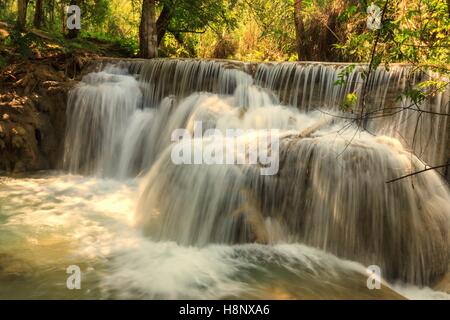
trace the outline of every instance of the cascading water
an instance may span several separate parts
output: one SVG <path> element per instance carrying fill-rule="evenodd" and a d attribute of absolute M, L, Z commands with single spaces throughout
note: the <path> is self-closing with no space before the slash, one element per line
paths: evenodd
<path fill-rule="evenodd" d="M 438 117 L 431 112 L 449 113 L 448 90 L 421 104 L 421 110 L 430 111 L 419 115 L 415 110 L 395 111 L 410 102 L 394 99 L 406 85 L 407 66 L 393 66 L 390 71 L 377 70 L 369 87 L 368 104 L 370 110 L 385 109 L 384 117 L 369 119 L 367 131 L 361 131 L 351 120 L 352 114 L 340 112 L 339 107 L 346 93 L 362 91 L 361 65 L 354 70 L 343 85 L 334 85 L 344 66 L 288 63 L 251 65 L 222 61 L 155 60 L 121 63 L 88 75 L 71 92 L 68 104 L 64 167 L 69 173 L 100 177 L 101 184 L 111 181 L 111 192 L 132 193 L 137 176 L 141 185 L 139 197 L 119 208 L 134 212 L 133 224 L 146 237 L 130 236 L 130 243 L 139 243 L 138 247 L 116 243 L 112 234 L 99 251 L 111 246 L 120 251 L 114 259 L 113 273 L 102 282 L 108 293 L 128 286 L 143 297 L 160 298 L 235 297 L 274 297 L 260 292 L 291 291 L 290 285 L 296 281 L 310 292 L 310 297 L 339 297 L 337 287 L 358 291 L 354 297 L 374 297 L 373 292 L 366 291 L 366 277 L 362 266 L 339 259 L 346 259 L 367 265 L 380 265 L 385 279 L 421 285 L 433 285 L 447 273 L 450 256 L 450 192 L 439 172 L 431 171 L 393 183 L 387 181 L 424 168 L 422 161 L 407 150 L 412 150 L 430 165 L 445 164 L 449 132 L 448 117 Z M 275 175 L 262 175 L 263 162 L 237 164 L 239 157 L 249 159 L 251 146 L 264 137 L 268 129 L 275 129 L 279 144 L 277 171 Z M 176 165 L 172 157 L 173 151 L 186 144 L 191 151 L 200 146 L 203 151 L 215 153 L 223 145 L 234 146 L 221 151 L 237 161 L 227 165 L 200 163 L 193 165 Z M 194 135 L 198 123 L 202 124 L 202 133 L 215 128 L 220 134 L 232 129 L 248 130 L 244 135 L 228 138 L 215 136 L 174 143 L 171 138 L 175 129 L 184 129 Z M 81 222 L 85 226 L 97 225 L 102 205 L 96 190 L 92 203 L 95 222 Z M 330 285 L 328 296 L 320 283 L 322 276 Z M 82 191 L 86 183 L 81 180 L 75 189 Z M 117 223 L 109 228 L 111 234 L 118 231 Z M 183 273 L 196 273 L 192 279 L 184 278 Z M 236 149 L 240 142 L 246 147 L 241 150 Z M 276 147 L 272 144 L 270 150 L 273 156 Z"/>
<path fill-rule="evenodd" d="M 132 122 L 136 116 L 135 112 L 142 106 L 142 96 L 137 80 L 127 75 L 122 75 L 120 69 L 111 68 L 95 75 L 91 74 L 83 78 L 84 82 L 74 91 L 69 96 L 69 106 L 74 105 L 76 109 L 68 108 L 68 118 L 77 121 L 69 121 L 67 127 L 67 136 L 71 139 L 64 155 L 64 161 L 71 172 L 90 172 L 94 170 L 98 172 L 104 172 L 107 176 L 117 172 L 117 163 L 111 160 L 121 153 L 122 146 L 116 143 L 126 132 L 128 120 Z M 143 121 L 136 121 L 135 126 L 139 125 Z"/>
<path fill-rule="evenodd" d="M 137 223 L 157 240 L 175 240 L 182 245 L 206 245 L 210 243 L 240 243 L 253 242 L 268 243 L 299 242 L 314 246 L 348 259 L 381 266 L 389 279 L 401 279 L 408 282 L 430 284 L 446 272 L 449 259 L 449 193 L 444 183 L 434 171 L 416 177 L 413 184 L 407 180 L 394 184 L 386 184 L 386 180 L 420 168 L 420 161 L 410 156 L 396 140 L 386 137 L 373 137 L 366 133 L 353 137 L 353 131 L 337 136 L 340 124 L 327 125 L 311 133 L 307 124 L 319 122 L 320 115 L 307 116 L 288 112 L 282 120 L 283 112 L 275 113 L 263 107 L 257 110 L 258 121 L 252 122 L 245 118 L 255 116 L 250 111 L 241 121 L 241 128 L 248 122 L 253 126 L 259 123 L 265 126 L 272 121 L 285 130 L 280 147 L 280 173 L 275 176 L 262 176 L 255 166 L 233 166 L 213 165 L 179 166 L 172 163 L 170 149 L 164 152 L 148 174 L 138 210 Z M 274 122 L 272 116 L 281 117 Z"/>
<path fill-rule="evenodd" d="M 437 166 L 447 163 L 449 156 L 448 152 L 450 141 L 450 121 L 448 116 L 441 116 L 449 113 L 450 107 L 450 88 L 438 91 L 435 95 L 416 105 L 408 97 L 401 97 L 401 93 L 409 86 L 413 87 L 415 83 L 425 80 L 432 76 L 436 79 L 436 74 L 427 74 L 412 71 L 410 67 L 403 65 L 393 65 L 387 70 L 381 67 L 373 71 L 366 93 L 366 98 L 370 114 L 367 129 L 371 132 L 379 134 L 385 134 L 400 140 L 404 146 L 426 161 L 430 166 Z M 364 78 L 363 71 L 365 67 L 360 65 L 355 67 L 348 75 L 344 83 L 340 85 L 335 84 L 340 74 L 349 65 L 342 65 L 315 63 L 306 64 L 290 63 L 280 64 L 262 64 L 258 66 L 256 73 L 256 83 L 277 93 L 283 102 L 304 111 L 317 110 L 327 113 L 331 110 L 337 110 L 348 93 L 356 92 L 360 96 L 363 90 Z M 447 179 L 450 179 L 450 171 L 447 169 Z M 354 118 L 353 114 L 347 117 Z"/>

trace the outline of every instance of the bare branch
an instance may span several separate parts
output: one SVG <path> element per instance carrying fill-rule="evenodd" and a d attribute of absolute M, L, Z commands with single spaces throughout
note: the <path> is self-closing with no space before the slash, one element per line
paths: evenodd
<path fill-rule="evenodd" d="M 450 163 L 446 163 L 448 164 L 436 166 L 427 168 L 404 176 L 387 181 L 386 183 L 392 183 L 406 178 L 409 177 L 416 175 L 432 170 L 434 170 L 447 167 L 450 166 Z"/>

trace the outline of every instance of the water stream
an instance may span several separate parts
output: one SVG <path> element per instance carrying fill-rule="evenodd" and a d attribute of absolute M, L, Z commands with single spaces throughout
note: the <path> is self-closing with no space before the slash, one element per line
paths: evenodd
<path fill-rule="evenodd" d="M 356 67 L 342 87 L 334 85 L 343 66 L 320 64 L 260 64 L 252 74 L 246 65 L 236 67 L 227 62 L 208 61 L 157 60 L 148 62 L 121 63 L 87 75 L 71 92 L 67 108 L 67 128 L 62 171 L 41 173 L 21 178 L 1 178 L 0 186 L 0 298 L 64 298 L 225 299 L 229 298 L 296 299 L 357 298 L 361 299 L 428 298 L 449 298 L 448 294 L 437 291 L 436 286 L 447 274 L 450 257 L 450 193 L 442 171 L 432 171 L 393 183 L 387 181 L 424 168 L 424 162 L 434 166 L 446 160 L 448 149 L 448 117 L 438 118 L 430 113 L 417 115 L 417 111 L 390 112 L 410 103 L 405 99 L 394 99 L 410 79 L 407 67 L 395 66 L 390 71 L 378 70 L 374 75 L 368 100 L 371 110 L 384 107 L 384 116 L 368 120 L 367 131 L 361 131 L 338 106 L 347 93 L 361 90 L 361 69 Z M 211 164 L 177 165 L 171 160 L 172 151 L 187 142 L 171 142 L 172 131 L 182 128 L 193 134 L 201 121 L 203 133 L 212 128 L 223 134 L 231 129 L 249 130 L 244 135 L 225 140 L 235 146 L 242 142 L 247 148 L 222 150 L 226 156 L 249 157 L 248 147 L 263 137 L 267 129 L 275 129 L 279 147 L 276 175 L 261 175 L 262 164 Z M 82 290 L 67 290 L 65 268 L 77 264 L 83 271 Z M 366 267 L 370 265 L 380 266 L 384 280 L 382 290 L 368 290 Z M 449 112 L 448 91 L 420 105 L 423 110 Z M 214 136 L 193 142 L 203 150 L 217 152 L 223 140 Z"/>

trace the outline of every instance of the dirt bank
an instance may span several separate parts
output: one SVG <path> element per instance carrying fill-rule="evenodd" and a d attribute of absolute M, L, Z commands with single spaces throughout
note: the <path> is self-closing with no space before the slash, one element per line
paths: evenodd
<path fill-rule="evenodd" d="M 0 75 L 0 170 L 8 172 L 17 172 L 55 168 L 57 164 L 57 160 L 61 151 L 61 144 L 64 134 L 65 104 L 68 90 L 75 84 L 65 73 L 57 58 L 32 61 L 25 61 L 11 64 L 4 69 Z"/>

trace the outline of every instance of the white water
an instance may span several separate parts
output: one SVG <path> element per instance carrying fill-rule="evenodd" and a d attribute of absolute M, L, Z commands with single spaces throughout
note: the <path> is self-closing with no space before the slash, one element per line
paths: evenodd
<path fill-rule="evenodd" d="M 34 177 L 20 179 L 0 178 L 0 239 L 2 244 L 0 252 L 0 299 L 20 298 L 75 299 L 139 298 L 150 299 L 178 299 L 182 298 L 201 299 L 242 298 L 273 299 L 345 299 L 350 298 L 369 299 L 392 298 L 399 297 L 384 284 L 381 290 L 367 290 L 365 268 L 356 263 L 339 259 L 329 254 L 300 244 L 281 244 L 270 246 L 254 244 L 240 245 L 211 245 L 201 248 L 180 246 L 172 242 L 154 242 L 143 236 L 134 226 L 133 214 L 136 203 L 139 180 L 118 181 L 44 172 Z M 65 269 L 71 264 L 79 265 L 83 273 L 82 289 L 71 291 L 65 287 L 67 276 Z M 434 298 L 449 299 L 450 295 L 410 286 L 398 292 L 411 298 Z"/>
<path fill-rule="evenodd" d="M 213 61 L 157 61 L 129 66 L 136 75 L 129 75 L 126 69 L 108 67 L 103 72 L 91 74 L 72 92 L 69 100 L 64 165 L 67 171 L 85 176 L 58 176 L 24 180 L 8 180 L 0 193 L 0 218 L 6 217 L 0 226 L 12 236 L 5 243 L 6 271 L 19 269 L 17 281 L 7 273 L 5 283 L 20 294 L 46 297 L 57 287 L 55 297 L 74 298 L 65 288 L 62 274 L 67 263 L 82 264 L 86 271 L 87 289 L 76 297 L 120 298 L 398 298 L 388 287 L 380 291 L 367 290 L 364 265 L 380 265 L 387 280 L 409 282 L 394 288 L 407 297 L 448 297 L 426 289 L 419 289 L 411 284 L 432 285 L 446 274 L 449 258 L 450 196 L 448 188 L 437 172 L 431 172 L 390 185 L 386 181 L 423 168 L 421 161 L 410 153 L 390 132 L 394 128 L 389 121 L 371 124 L 379 133 L 378 137 L 360 131 L 336 111 L 341 98 L 357 86 L 358 73 L 353 73 L 344 89 L 333 86 L 338 71 L 328 66 L 259 65 L 255 79 L 244 72 Z M 172 131 L 179 128 L 193 129 L 195 121 L 202 121 L 204 129 L 279 129 L 281 142 L 280 173 L 266 178 L 260 175 L 258 165 L 215 165 L 175 166 L 170 159 Z M 391 81 L 401 76 L 394 70 L 394 74 L 376 73 L 372 96 L 385 104 Z M 444 129 L 430 145 L 443 158 Z M 50 260 L 41 264 L 34 254 L 16 254 L 29 246 Z M 35 276 L 31 270 L 41 270 L 45 283 Z M 15 194 L 17 201 L 4 201 Z M 35 230 L 41 231 L 28 241 Z M 237 139 L 254 139 L 251 135 Z"/>
<path fill-rule="evenodd" d="M 403 65 L 391 65 L 388 71 L 381 67 L 372 72 L 371 80 L 366 93 L 367 106 L 370 113 L 367 128 L 371 132 L 388 135 L 399 139 L 405 147 L 427 162 L 431 166 L 441 165 L 447 161 L 449 140 L 450 117 L 436 114 L 450 114 L 450 86 L 415 106 L 410 99 L 400 95 L 407 88 L 414 88 L 414 84 L 432 78 L 437 79 L 438 75 L 432 72 L 424 73 L 413 72 L 410 67 Z M 362 93 L 364 84 L 362 70 L 368 66 L 357 65 L 349 75 L 343 85 L 335 85 L 339 74 L 347 65 L 339 65 L 315 63 L 309 64 L 287 63 L 274 64 L 268 63 L 258 65 L 256 76 L 256 83 L 277 93 L 285 103 L 307 111 L 316 110 L 326 113 L 337 109 L 348 93 L 355 92 L 360 97 Z M 351 118 L 356 116 L 348 113 L 346 116 Z"/>

